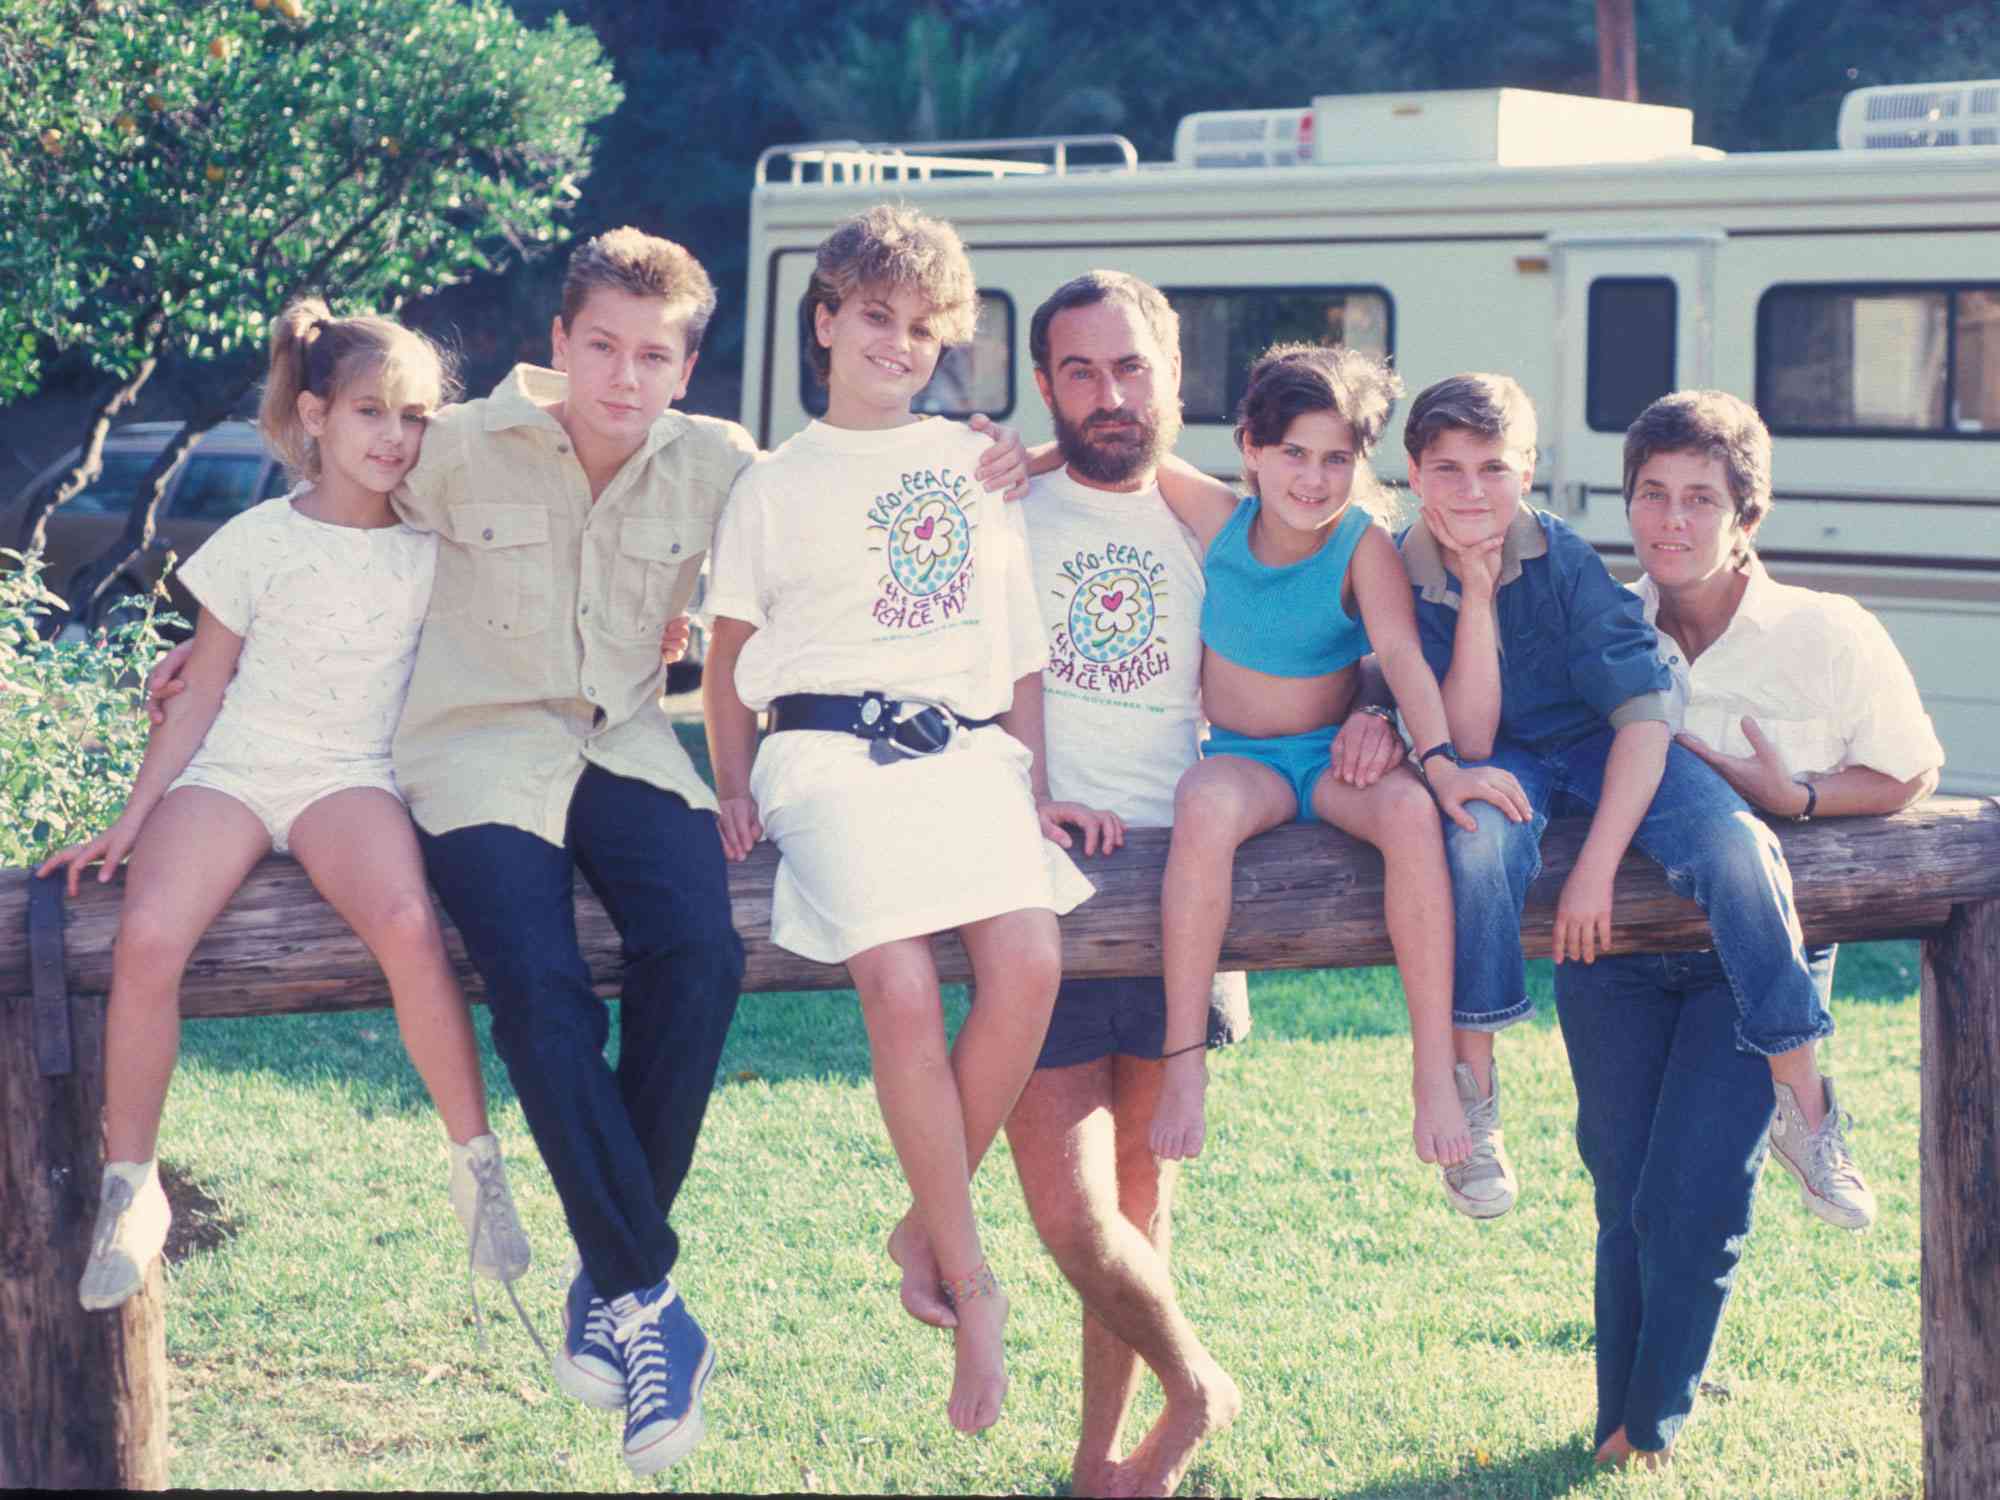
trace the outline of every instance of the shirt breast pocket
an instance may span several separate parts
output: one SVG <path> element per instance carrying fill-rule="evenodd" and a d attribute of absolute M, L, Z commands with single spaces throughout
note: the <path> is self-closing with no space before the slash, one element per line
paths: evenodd
<path fill-rule="evenodd" d="M 450 533 L 457 546 L 440 549 L 437 588 L 440 599 L 453 613 L 468 617 L 493 633 L 511 639 L 537 635 L 548 627 L 552 587 L 552 550 L 547 510 L 533 505 L 465 504 L 450 508 Z"/>
<path fill-rule="evenodd" d="M 620 527 L 613 570 L 610 630 L 629 639 L 659 635 L 665 626 L 682 569 L 704 546 L 676 522 L 657 518 L 627 518 Z"/>

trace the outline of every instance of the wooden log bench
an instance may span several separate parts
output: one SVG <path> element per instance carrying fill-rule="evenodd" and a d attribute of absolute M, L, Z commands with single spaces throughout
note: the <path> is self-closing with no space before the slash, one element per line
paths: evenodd
<path fill-rule="evenodd" d="M 0 1486 L 139 1488 L 165 1485 L 165 1359 L 160 1272 L 117 1314 L 84 1314 L 75 1299 L 101 1176 L 102 1017 L 120 889 L 90 882 L 74 904 L 23 871 L 0 870 L 0 1463 Z M 1780 827 L 1810 941 L 1922 938 L 1922 1307 L 1926 1492 L 1931 1500 L 1987 1500 L 2000 1493 L 2000 804 L 1937 797 L 1895 816 Z M 182 991 L 189 1018 L 335 1011 L 388 1004 L 377 967 L 291 860 L 268 859 L 255 872 L 196 950 Z M 1248 969 L 1357 967 L 1391 962 L 1382 916 L 1382 868 L 1374 852 L 1322 827 L 1289 826 L 1252 841 L 1238 858 L 1225 963 Z M 1136 831 L 1117 855 L 1084 862 L 1100 893 L 1063 922 L 1066 973 L 1105 976 L 1156 973 L 1164 830 Z M 775 852 L 767 845 L 731 873 L 731 896 L 748 951 L 747 992 L 847 988 L 846 973 L 774 949 L 767 936 Z M 1702 915 L 1669 891 L 1658 867 L 1633 854 L 1618 874 L 1615 952 L 1707 947 Z M 1522 922 L 1529 953 L 1547 954 L 1555 899 L 1582 840 L 1582 824 L 1557 822 L 1545 841 L 1545 869 Z M 579 882 L 580 937 L 600 990 L 617 993 L 618 941 L 602 909 Z M 946 979 L 968 977 L 962 948 L 944 938 L 938 956 Z M 447 937 L 470 993 L 480 989 L 452 932 Z"/>

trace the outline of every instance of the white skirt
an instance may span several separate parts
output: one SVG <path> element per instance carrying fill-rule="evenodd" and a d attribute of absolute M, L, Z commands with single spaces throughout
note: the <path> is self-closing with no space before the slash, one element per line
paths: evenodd
<path fill-rule="evenodd" d="M 943 752 L 884 765 L 871 761 L 868 741 L 841 732 L 789 731 L 766 736 L 757 754 L 749 786 L 765 830 L 782 852 L 772 902 L 771 939 L 777 946 L 819 962 L 834 964 L 887 942 L 939 932 L 1012 911 L 1033 908 L 1067 913 L 1096 892 L 1065 852 L 1042 836 L 1033 801 L 1028 749 L 997 725 L 958 733 Z"/>

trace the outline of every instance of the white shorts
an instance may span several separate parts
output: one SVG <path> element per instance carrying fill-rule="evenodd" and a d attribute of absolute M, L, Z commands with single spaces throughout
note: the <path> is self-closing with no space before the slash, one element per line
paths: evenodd
<path fill-rule="evenodd" d="M 205 744 L 168 790 L 190 785 L 220 792 L 241 803 L 265 825 L 275 853 L 287 853 L 290 827 L 312 804 L 335 792 L 357 787 L 377 788 L 403 800 L 394 778 L 392 756 L 345 755 L 292 746 L 283 748 L 275 741 L 255 756 L 213 751 Z"/>
<path fill-rule="evenodd" d="M 944 752 L 883 765 L 871 761 L 869 742 L 837 731 L 787 731 L 766 736 L 759 749 L 749 785 L 764 827 L 782 853 L 773 893 L 770 937 L 777 946 L 819 962 L 833 964 L 886 942 L 943 931 L 1016 910 L 1038 908 L 1066 914 L 1095 891 L 1063 850 L 1043 838 L 1033 803 L 1027 747 L 997 726 L 958 732 Z"/>

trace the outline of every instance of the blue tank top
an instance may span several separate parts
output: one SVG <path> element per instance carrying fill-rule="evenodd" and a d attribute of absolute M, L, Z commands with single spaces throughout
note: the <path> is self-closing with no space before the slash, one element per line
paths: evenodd
<path fill-rule="evenodd" d="M 1260 506 L 1256 496 L 1245 497 L 1210 545 L 1204 562 L 1206 592 L 1200 619 L 1203 644 L 1241 666 L 1281 677 L 1315 677 L 1338 671 L 1356 662 L 1371 649 L 1364 624 L 1348 616 L 1342 605 L 1343 584 L 1352 555 L 1373 520 L 1364 508 L 1353 503 L 1322 546 L 1310 556 L 1287 566 L 1270 567 L 1255 559 L 1249 544 L 1249 530 Z"/>

